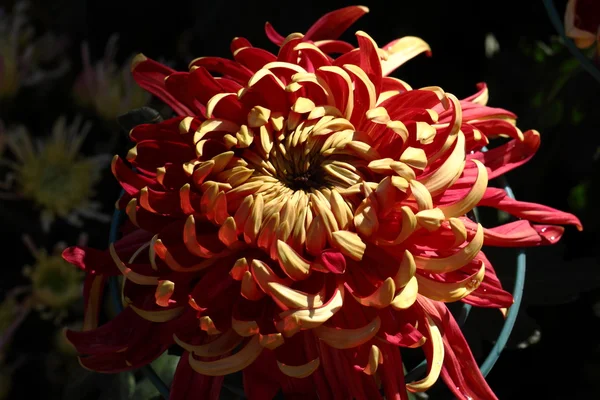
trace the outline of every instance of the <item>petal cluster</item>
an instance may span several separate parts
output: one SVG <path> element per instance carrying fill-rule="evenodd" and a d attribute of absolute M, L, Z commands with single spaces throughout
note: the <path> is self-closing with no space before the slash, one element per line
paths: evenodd
<path fill-rule="evenodd" d="M 116 205 L 129 216 L 121 238 L 105 252 L 78 247 L 67 249 L 63 257 L 89 272 L 85 290 L 88 306 L 83 332 L 69 332 L 86 368 L 107 372 L 126 370 L 148 363 L 176 342 L 185 351 L 175 377 L 172 396 L 184 398 L 187 390 L 216 397 L 224 375 L 244 370 L 245 389 L 249 398 L 272 398 L 280 389 L 287 394 L 319 394 L 320 398 L 382 398 L 406 398 L 406 391 L 425 391 L 441 376 L 458 398 L 495 398 L 479 372 L 464 337 L 444 303 L 460 301 L 484 307 L 509 308 L 513 297 L 502 289 L 493 268 L 481 250 L 483 245 L 512 246 L 551 244 L 560 238 L 563 224 L 580 224 L 574 216 L 532 203 L 511 200 L 503 189 L 490 187 L 488 181 L 528 161 L 539 147 L 539 133 L 517 129 L 514 113 L 486 106 L 488 93 L 483 83 L 476 94 L 462 101 L 437 86 L 415 89 L 388 74 L 413 56 L 430 50 L 419 38 L 402 38 L 380 48 L 365 32 L 356 32 L 357 47 L 337 39 L 355 20 L 367 12 L 366 7 L 348 7 L 323 16 L 304 34 L 280 35 L 267 23 L 267 36 L 280 47 L 277 55 L 253 46 L 244 38 L 235 38 L 231 45 L 233 60 L 206 56 L 192 61 L 188 72 L 177 72 L 140 54 L 133 62 L 132 72 L 139 85 L 169 104 L 178 116 L 160 123 L 136 126 L 129 134 L 135 145 L 124 159 L 115 155 L 111 169 L 125 191 Z M 124 275 L 124 311 L 104 326 L 96 327 L 102 288 L 108 276 Z M 405 383 L 399 347 L 422 348 L 430 365 L 425 379 Z M 520 219 L 496 228 L 485 228 L 465 216 L 476 206 L 494 206 Z M 494 138 L 504 138 L 505 143 L 485 153 L 480 150 Z"/>

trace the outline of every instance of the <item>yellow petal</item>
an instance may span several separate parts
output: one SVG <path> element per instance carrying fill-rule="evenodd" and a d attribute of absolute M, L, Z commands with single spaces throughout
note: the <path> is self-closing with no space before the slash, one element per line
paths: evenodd
<path fill-rule="evenodd" d="M 459 269 L 474 259 L 481 249 L 483 245 L 484 237 L 484 233 L 481 224 L 478 224 L 476 233 L 471 242 L 454 254 L 450 256 L 442 258 L 433 258 L 421 256 L 415 256 L 415 261 L 417 265 L 417 268 L 430 272 L 436 273 L 449 272 Z"/>
<path fill-rule="evenodd" d="M 415 276 L 416 270 L 416 264 L 413 255 L 406 249 L 403 254 L 402 260 L 399 266 L 398 271 L 394 277 L 394 282 L 397 289 L 402 288 L 408 284 L 411 279 Z"/>
<path fill-rule="evenodd" d="M 245 337 L 256 335 L 259 333 L 259 329 L 258 325 L 256 321 L 250 321 L 238 320 L 232 317 L 232 329 L 239 335 Z"/>
<path fill-rule="evenodd" d="M 206 118 L 212 118 L 214 110 L 219 102 L 226 97 L 232 96 L 236 96 L 236 93 L 218 93 L 209 99 L 206 105 L 206 109 L 205 114 Z"/>
<path fill-rule="evenodd" d="M 186 267 L 182 266 L 175 260 L 173 256 L 159 238 L 154 243 L 154 250 L 159 256 L 167 265 L 171 270 L 178 272 L 194 272 L 199 271 L 208 267 L 219 261 L 221 258 L 226 256 L 231 253 L 228 251 L 224 251 L 220 253 L 216 254 L 212 257 L 192 266 Z"/>
<path fill-rule="evenodd" d="M 372 345 L 369 354 L 368 362 L 367 366 L 363 370 L 363 372 L 368 375 L 373 375 L 376 373 L 379 364 L 383 364 L 383 355 L 380 350 L 376 345 Z"/>
<path fill-rule="evenodd" d="M 465 140 L 464 135 L 460 130 L 456 136 L 455 146 L 452 152 L 442 165 L 437 168 L 431 175 L 422 179 L 421 181 L 432 195 L 435 196 L 441 193 L 458 179 L 464 168 L 465 152 Z"/>
<path fill-rule="evenodd" d="M 173 338 L 176 343 L 187 351 L 195 354 L 201 357 L 217 357 L 230 352 L 238 346 L 242 342 L 243 338 L 236 333 L 232 328 L 226 332 L 222 334 L 216 339 L 207 344 L 199 345 L 191 345 L 181 340 L 174 334 Z"/>
<path fill-rule="evenodd" d="M 196 187 L 200 187 L 206 178 L 212 171 L 214 167 L 215 163 L 213 160 L 210 160 L 199 163 L 195 169 L 192 174 L 192 180 Z"/>
<path fill-rule="evenodd" d="M 204 258 L 210 258 L 214 256 L 214 253 L 209 250 L 201 245 L 197 240 L 196 230 L 195 223 L 195 219 L 193 215 L 189 215 L 189 216 L 186 220 L 183 231 L 183 241 L 185 245 L 187 250 L 194 255 Z"/>
<path fill-rule="evenodd" d="M 112 242 L 109 246 L 109 251 L 112 258 L 115 264 L 122 274 L 126 278 L 139 285 L 149 285 L 151 286 L 158 285 L 158 278 L 156 277 L 145 276 L 135 272 L 129 268 L 120 260 Z"/>
<path fill-rule="evenodd" d="M 390 164 L 391 169 L 393 170 L 395 174 L 406 179 L 409 181 L 415 180 L 416 176 L 414 171 L 409 165 L 399 161 L 395 161 Z"/>
<path fill-rule="evenodd" d="M 206 133 L 215 131 L 220 132 L 236 133 L 240 127 L 235 123 L 231 121 L 227 120 L 213 118 L 205 121 L 201 124 L 200 128 L 195 132 L 194 137 L 194 143 L 196 143 L 202 139 L 206 134 Z M 185 132 L 187 133 L 189 130 L 189 123 L 188 128 Z M 187 118 L 182 121 L 183 123 Z"/>
<path fill-rule="evenodd" d="M 391 121 L 388 113 L 386 109 L 383 107 L 377 107 L 367 111 L 366 116 L 370 121 L 379 124 L 386 124 Z"/>
<path fill-rule="evenodd" d="M 199 326 L 201 330 L 205 331 L 210 335 L 216 335 L 221 333 L 216 326 L 210 316 L 205 315 L 199 318 Z"/>
<path fill-rule="evenodd" d="M 258 193 L 255 197 L 250 213 L 246 222 L 244 226 L 244 238 L 247 243 L 251 243 L 255 241 L 258 234 L 260 230 L 263 220 L 263 215 L 264 203 L 262 193 Z"/>
<path fill-rule="evenodd" d="M 419 286 L 419 293 L 424 296 L 434 300 L 446 302 L 454 302 L 462 299 L 470 294 L 480 286 L 485 274 L 485 266 L 482 262 L 480 269 L 474 274 L 461 281 L 455 282 L 439 282 L 420 275 L 416 275 Z"/>
<path fill-rule="evenodd" d="M 400 157 L 400 161 L 414 168 L 422 170 L 427 167 L 427 157 L 424 150 L 420 148 L 407 147 Z"/>
<path fill-rule="evenodd" d="M 233 217 L 229 216 L 225 221 L 221 227 L 219 228 L 218 235 L 219 240 L 224 244 L 229 247 L 238 242 L 238 240 L 235 221 Z"/>
<path fill-rule="evenodd" d="M 446 217 L 440 208 L 425 209 L 419 212 L 416 215 L 418 225 L 426 229 L 431 232 L 436 230 L 440 228 L 441 224 L 445 221 Z"/>
<path fill-rule="evenodd" d="M 343 305 L 344 293 L 344 287 L 341 283 L 336 289 L 332 297 L 327 303 L 320 307 L 300 310 L 291 310 L 285 311 L 279 314 L 281 319 L 276 323 L 276 327 L 279 332 L 283 333 L 285 337 L 290 337 L 296 333 L 301 329 L 310 329 L 318 327 L 331 318 Z"/>
<path fill-rule="evenodd" d="M 307 98 L 302 97 L 298 97 L 294 104 L 292 106 L 292 111 L 303 114 L 309 112 L 315 108 L 315 103 L 311 100 Z"/>
<path fill-rule="evenodd" d="M 389 276 L 373 293 L 365 297 L 359 297 L 352 294 L 355 300 L 364 306 L 377 308 L 379 309 L 387 307 L 392 301 L 394 299 L 395 291 L 396 290 L 394 280 Z"/>
<path fill-rule="evenodd" d="M 399 310 L 406 309 L 413 305 L 417 298 L 419 290 L 418 282 L 415 275 L 408 282 L 402 290 L 396 295 L 391 303 L 392 308 Z"/>
<path fill-rule="evenodd" d="M 382 70 L 382 75 L 386 76 L 388 75 L 400 66 L 417 55 L 423 52 L 430 52 L 431 50 L 428 44 L 420 38 L 411 36 L 407 36 L 398 40 L 390 48 L 383 48 L 389 53 L 387 60 L 381 60 Z"/>
<path fill-rule="evenodd" d="M 372 171 L 376 173 L 388 173 L 392 171 L 391 165 L 394 161 L 393 159 L 389 158 L 384 158 L 380 159 L 374 160 L 368 164 L 368 168 Z"/>
<path fill-rule="evenodd" d="M 309 225 L 307 231 L 306 238 L 306 249 L 310 254 L 314 255 L 318 255 L 322 251 L 326 244 L 327 238 L 327 233 L 321 215 L 316 215 L 312 220 Z"/>
<path fill-rule="evenodd" d="M 231 374 L 242 370 L 252 364 L 260 354 L 263 349 L 259 342 L 259 336 L 255 335 L 242 349 L 233 355 L 214 361 L 201 361 L 194 358 L 192 354 L 189 355 L 189 365 L 198 373 L 209 376 L 221 376 Z"/>
<path fill-rule="evenodd" d="M 241 286 L 240 292 L 242 296 L 249 300 L 255 301 L 261 299 L 265 294 L 258 285 L 254 279 L 253 274 L 249 271 L 245 271 L 242 277 Z"/>
<path fill-rule="evenodd" d="M 348 204 L 339 193 L 336 189 L 331 191 L 331 197 L 330 201 L 331 209 L 340 229 L 346 229 L 349 225 L 353 218 L 351 209 Z"/>
<path fill-rule="evenodd" d="M 277 240 L 277 257 L 282 270 L 291 278 L 295 280 L 302 280 L 307 278 L 310 272 L 310 263 L 304 259 L 291 247 L 286 243 L 280 240 Z"/>
<path fill-rule="evenodd" d="M 247 125 L 241 125 L 241 126 L 235 137 L 238 141 L 238 147 L 243 148 L 249 147 L 252 143 L 254 139 L 254 134 L 253 132 L 249 130 Z"/>
<path fill-rule="evenodd" d="M 259 334 L 260 338 L 259 343 L 264 347 L 268 349 L 273 350 L 278 347 L 284 344 L 284 339 L 282 334 L 280 333 L 274 333 L 270 334 L 266 334 L 266 335 Z"/>
<path fill-rule="evenodd" d="M 460 216 L 465 214 L 476 206 L 483 196 L 487 188 L 488 178 L 488 174 L 484 165 L 479 160 L 472 160 L 477 167 L 478 173 L 477 178 L 468 194 L 462 199 L 456 203 L 447 205 L 440 206 L 439 208 L 447 218 Z"/>
<path fill-rule="evenodd" d="M 452 247 L 458 247 L 467 240 L 467 231 L 465 226 L 463 222 L 458 218 L 450 218 L 448 222 L 453 233 L 455 237 L 455 241 Z"/>
<path fill-rule="evenodd" d="M 248 271 L 249 270 L 249 266 L 247 261 L 246 258 L 241 258 L 237 260 L 236 261 L 229 274 L 231 275 L 233 279 L 240 281 L 243 279 L 244 273 Z"/>
<path fill-rule="evenodd" d="M 292 280 L 288 278 L 283 279 L 276 275 L 270 267 L 266 263 L 262 261 L 257 259 L 253 259 L 250 267 L 253 276 L 256 282 L 259 286 L 264 292 L 269 292 L 268 283 L 272 282 L 276 282 L 282 285 L 290 285 L 292 282 Z"/>
<path fill-rule="evenodd" d="M 171 309 L 167 310 L 155 311 L 148 311 L 140 309 L 136 307 L 132 304 L 128 306 L 134 311 L 141 317 L 146 320 L 153 322 L 167 322 L 177 317 L 183 313 L 185 307 L 178 307 Z"/>
<path fill-rule="evenodd" d="M 427 314 L 426 316 L 428 325 L 427 326 L 433 349 L 431 359 L 428 360 L 428 367 L 429 371 L 427 376 L 421 380 L 406 384 L 407 389 L 412 392 L 423 392 L 430 388 L 438 379 L 442 368 L 444 356 L 444 346 L 442 337 L 439 328 L 433 320 Z"/>
<path fill-rule="evenodd" d="M 278 366 L 281 372 L 290 377 L 295 378 L 304 378 L 309 376 L 319 367 L 321 359 L 317 358 L 307 363 L 299 366 L 293 366 L 287 365 L 277 361 Z"/>
<path fill-rule="evenodd" d="M 370 323 L 360 328 L 352 329 L 331 328 L 321 325 L 314 330 L 315 335 L 332 347 L 338 349 L 348 349 L 360 346 L 373 338 L 379 330 L 381 326 L 381 321 L 379 317 L 375 317 Z"/>
<path fill-rule="evenodd" d="M 254 106 L 250 111 L 248 115 L 248 126 L 252 128 L 258 127 L 266 124 L 269 120 L 271 112 L 270 110 L 261 106 Z"/>
<path fill-rule="evenodd" d="M 417 204 L 419 211 L 431 209 L 433 208 L 432 196 L 427 187 L 420 182 L 416 180 L 412 180 L 410 183 L 411 193 L 415 200 Z"/>
<path fill-rule="evenodd" d="M 167 280 L 159 280 L 157 288 L 155 294 L 156 304 L 163 307 L 169 307 L 169 301 L 174 291 L 175 285 L 173 281 Z"/>
<path fill-rule="evenodd" d="M 323 304 L 322 298 L 320 294 L 310 294 L 293 289 L 285 285 L 275 282 L 268 282 L 267 286 L 269 290 L 269 294 L 275 298 L 287 308 L 291 309 L 308 308 L 314 308 L 321 307 Z"/>
<path fill-rule="evenodd" d="M 366 248 L 366 244 L 362 240 L 359 235 L 353 232 L 345 231 L 338 231 L 332 233 L 332 246 L 336 248 L 345 255 L 349 257 L 354 260 L 358 261 L 362 260 Z"/>

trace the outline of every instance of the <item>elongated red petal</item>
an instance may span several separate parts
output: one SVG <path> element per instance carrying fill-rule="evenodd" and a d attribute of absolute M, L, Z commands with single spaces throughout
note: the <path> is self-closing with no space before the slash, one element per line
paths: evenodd
<path fill-rule="evenodd" d="M 170 396 L 170 400 L 186 400 L 190 398 L 200 398 L 210 400 L 218 400 L 220 397 L 224 376 L 218 376 L 216 377 L 203 375 L 196 372 L 189 366 L 189 351 L 183 353 L 177 366 L 171 387 Z"/>
<path fill-rule="evenodd" d="M 317 20 L 306 33 L 305 39 L 315 41 L 327 39 L 337 39 L 345 31 L 357 20 L 368 12 L 368 8 L 361 6 L 351 6 L 339 9 L 326 14 Z"/>
<path fill-rule="evenodd" d="M 435 322 L 439 326 L 443 328 L 444 360 L 441 375 L 448 387 L 459 400 L 478 399 L 497 399 L 482 375 L 466 341 L 455 319 L 443 303 L 420 297 L 419 303 Z"/>
<path fill-rule="evenodd" d="M 144 56 L 140 54 L 134 60 L 132 66 L 132 74 L 137 83 L 143 88 L 159 98 L 172 108 L 176 114 L 186 116 L 195 114 L 173 94 L 168 91 L 165 84 L 165 78 L 176 71 L 168 67 Z"/>

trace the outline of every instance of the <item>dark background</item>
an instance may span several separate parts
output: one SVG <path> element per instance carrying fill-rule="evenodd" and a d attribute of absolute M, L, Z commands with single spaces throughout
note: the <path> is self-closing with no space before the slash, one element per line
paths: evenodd
<path fill-rule="evenodd" d="M 597 187 L 600 125 L 597 118 L 600 84 L 579 67 L 567 50 L 553 39 L 556 34 L 541 1 L 510 1 L 497 2 L 467 1 L 422 1 L 362 2 L 372 10 L 342 37 L 353 42 L 353 32 L 364 29 L 380 46 L 404 35 L 419 36 L 430 44 L 434 57 L 419 56 L 393 73 L 414 88 L 436 85 L 462 98 L 474 93 L 476 82 L 488 82 L 491 106 L 505 108 L 517 113 L 521 130 L 536 128 L 542 132 L 542 146 L 532 161 L 507 176 L 518 198 L 576 213 L 585 225 L 584 233 L 569 227 L 559 245 L 529 250 L 526 287 L 521 313 L 510 341 L 487 380 L 500 399 L 535 399 L 600 398 L 600 273 L 598 269 L 598 199 L 591 188 Z M 138 1 L 34 0 L 36 26 L 69 36 L 72 72 L 58 82 L 59 88 L 38 88 L 19 93 L 4 121 L 25 123 L 34 134 L 44 135 L 59 114 L 83 112 L 73 102 L 69 90 L 80 67 L 80 42 L 89 41 L 93 60 L 102 56 L 109 35 L 120 32 L 118 60 L 122 61 L 138 51 L 152 58 L 168 60 L 177 69 L 184 69 L 192 58 L 205 55 L 231 57 L 228 45 L 234 36 L 246 36 L 255 46 L 277 51 L 264 35 L 263 24 L 268 20 L 281 33 L 304 32 L 321 14 L 352 3 L 340 1 Z M 54 225 L 49 236 L 39 232 L 37 216 L 27 203 L 0 203 L 3 230 L 2 251 L 4 255 L 1 289 L 25 282 L 19 268 L 33 259 L 19 238 L 24 232 L 32 236 L 39 245 L 50 247 L 57 239 L 74 243 L 79 231 L 60 222 Z M 62 386 L 48 377 L 47 365 L 43 361 L 50 345 L 49 324 L 33 317 L 26 320 L 12 346 L 12 352 L 26 352 L 32 356 L 14 375 L 14 387 L 10 398 L 21 399 L 43 392 L 50 399 L 63 399 Z M 495 310 L 474 310 L 464 329 L 477 357 L 482 360 L 491 347 L 503 321 Z M 509 249 L 492 249 L 487 252 L 507 289 L 512 289 L 516 252 Z M 107 170 L 98 190 L 106 211 L 110 213 L 119 189 Z M 84 227 L 93 246 L 105 248 L 109 226 L 91 222 Z M 103 142 L 105 125 L 97 123 L 84 150 L 92 153 L 97 142 Z M 487 33 L 493 33 L 501 48 L 492 58 L 486 57 L 484 43 Z M 521 348 L 537 329 L 541 334 L 539 342 Z M 557 49 L 553 54 L 540 53 L 539 41 Z M 581 200 L 572 191 L 583 183 L 588 189 Z M 123 155 L 128 148 L 124 133 L 116 151 Z M 430 398 L 447 398 L 443 389 L 431 391 Z M 554 2 L 562 17 L 566 1 Z M 583 119 L 575 121 L 573 110 L 583 114 Z M 13 2 L 0 1 L 5 7 Z"/>

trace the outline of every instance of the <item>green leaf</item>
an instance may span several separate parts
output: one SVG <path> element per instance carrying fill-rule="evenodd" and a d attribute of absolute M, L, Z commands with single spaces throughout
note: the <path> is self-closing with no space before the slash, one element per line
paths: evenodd
<path fill-rule="evenodd" d="M 580 65 L 579 61 L 575 58 L 569 58 L 560 65 L 560 72 L 564 73 L 568 73 L 580 67 Z"/>
<path fill-rule="evenodd" d="M 158 391 L 148 378 L 142 378 L 136 385 L 135 390 L 130 400 L 148 400 L 157 398 L 158 399 L 162 399 Z"/>
<path fill-rule="evenodd" d="M 178 356 L 168 354 L 168 352 L 165 352 L 151 364 L 152 367 L 165 384 L 170 385 L 173 379 L 180 357 Z"/>
<path fill-rule="evenodd" d="M 587 182 L 583 182 L 572 188 L 568 197 L 568 202 L 571 208 L 576 211 L 580 211 L 586 208 L 587 204 L 588 193 L 590 182 L 585 181 Z"/>
<path fill-rule="evenodd" d="M 571 114 L 571 120 L 574 125 L 577 125 L 581 123 L 585 116 L 585 114 L 576 107 L 578 106 L 576 106 L 572 109 Z"/>

